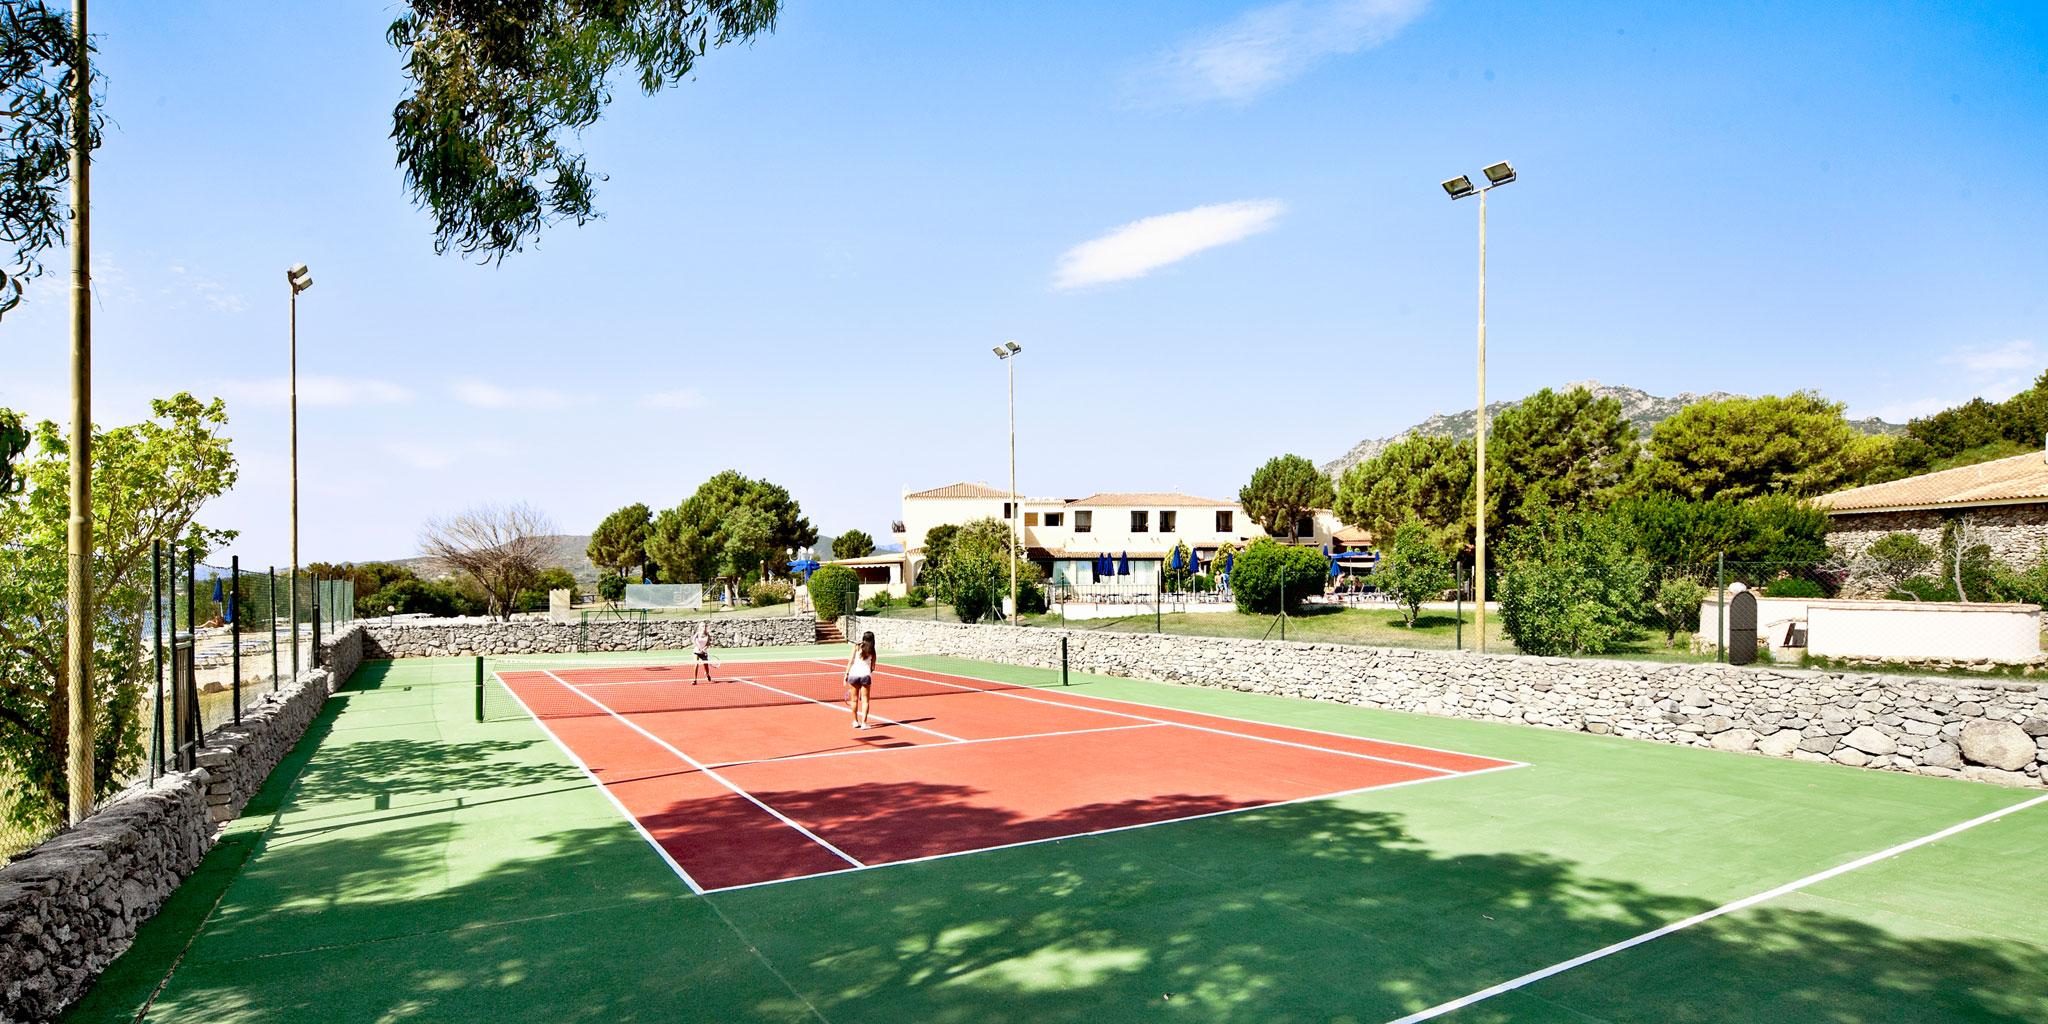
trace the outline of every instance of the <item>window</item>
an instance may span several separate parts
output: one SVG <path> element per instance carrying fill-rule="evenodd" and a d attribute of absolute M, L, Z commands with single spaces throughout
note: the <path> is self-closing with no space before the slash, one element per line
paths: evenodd
<path fill-rule="evenodd" d="M 1039 525 L 1039 513 L 1033 512 L 1026 512 L 1024 515 L 1024 525 L 1028 527 L 1034 527 Z"/>
<path fill-rule="evenodd" d="M 1150 515 L 1148 511 L 1137 510 L 1130 513 L 1130 532 L 1134 534 L 1141 534 L 1150 532 L 1149 527 L 1149 519 Z"/>
<path fill-rule="evenodd" d="M 1013 507 L 1011 502 L 1004 502 L 1002 505 L 1002 513 L 1001 518 L 1007 521 L 1013 516 Z"/>
<path fill-rule="evenodd" d="M 1293 536 L 1298 538 L 1313 537 L 1314 533 L 1313 516 L 1301 516 L 1296 519 Z"/>
<path fill-rule="evenodd" d="M 1087 533 L 1092 531 L 1092 511 L 1077 511 L 1075 515 L 1074 532 L 1079 533 Z"/>
<path fill-rule="evenodd" d="M 1177 528 L 1177 512 L 1162 510 L 1159 514 L 1160 533 L 1174 533 Z"/>
<path fill-rule="evenodd" d="M 1064 513 L 1046 513 L 1044 516 L 1044 525 L 1048 527 L 1060 527 L 1064 525 Z"/>
<path fill-rule="evenodd" d="M 1215 512 L 1215 528 L 1217 533 L 1229 533 L 1234 531 L 1234 516 L 1232 511 L 1223 510 Z"/>

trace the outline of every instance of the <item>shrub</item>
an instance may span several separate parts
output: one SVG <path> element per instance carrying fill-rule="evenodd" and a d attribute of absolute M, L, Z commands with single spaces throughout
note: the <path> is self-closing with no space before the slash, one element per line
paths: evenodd
<path fill-rule="evenodd" d="M 604 601 L 617 602 L 623 600 L 628 583 L 626 577 L 620 572 L 608 570 L 599 575 L 597 582 L 597 592 Z"/>
<path fill-rule="evenodd" d="M 1523 653 L 1546 656 L 1607 653 L 1630 637 L 1648 585 L 1649 567 L 1635 552 L 1635 540 L 1619 520 L 1595 513 L 1560 515 L 1540 512 L 1536 521 L 1512 534 L 1499 588 L 1504 631 Z"/>
<path fill-rule="evenodd" d="M 853 611 L 858 596 L 859 576 L 847 566 L 826 565 L 814 572 L 808 581 L 807 589 L 819 620 L 824 621 L 834 620 Z"/>
<path fill-rule="evenodd" d="M 878 611 L 892 607 L 895 603 L 894 598 L 886 591 L 879 591 L 861 602 L 860 606 L 863 611 Z"/>
<path fill-rule="evenodd" d="M 1435 597 L 1456 583 L 1451 558 L 1431 539 L 1428 529 L 1418 522 L 1410 521 L 1397 530 L 1389 547 L 1373 572 L 1375 581 L 1401 604 L 1406 625 L 1412 628 L 1417 620 L 1420 604 Z"/>
<path fill-rule="evenodd" d="M 574 576 L 566 569 L 559 567 L 551 567 L 540 572 L 531 585 L 516 592 L 513 606 L 515 611 L 529 612 L 549 610 L 549 591 L 557 589 L 568 589 L 572 605 L 576 600 L 579 588 Z"/>
<path fill-rule="evenodd" d="M 1665 580 L 1659 587 L 1653 599 L 1653 607 L 1666 630 L 1667 642 L 1673 640 L 1679 631 L 1692 632 L 1698 628 L 1700 611 L 1708 592 L 1704 584 L 1686 577 L 1674 577 Z"/>
<path fill-rule="evenodd" d="M 1771 581 L 1762 589 L 1762 596 L 1769 597 L 1796 598 L 1822 598 L 1826 596 L 1824 588 L 1818 583 L 1810 579 L 1794 576 L 1786 576 Z"/>
<path fill-rule="evenodd" d="M 778 580 L 766 580 L 753 583 L 748 590 L 748 598 L 751 604 L 758 607 L 790 603 L 793 599 L 794 591 L 790 583 Z"/>
<path fill-rule="evenodd" d="M 921 584 L 908 589 L 906 603 L 909 607 L 924 607 L 930 597 L 928 589 Z"/>
<path fill-rule="evenodd" d="M 1936 550 L 1910 533 L 1895 532 L 1878 539 L 1866 549 L 1863 556 L 1873 576 L 1890 591 L 1906 591 L 1905 582 L 1928 566 L 1936 558 Z"/>
<path fill-rule="evenodd" d="M 1282 544 L 1267 536 L 1255 540 L 1235 557 L 1231 580 L 1237 606 L 1241 612 L 1271 614 L 1281 611 L 1284 592 L 1286 611 L 1296 612 L 1305 597 L 1322 593 L 1328 578 L 1328 560 L 1315 548 Z"/>

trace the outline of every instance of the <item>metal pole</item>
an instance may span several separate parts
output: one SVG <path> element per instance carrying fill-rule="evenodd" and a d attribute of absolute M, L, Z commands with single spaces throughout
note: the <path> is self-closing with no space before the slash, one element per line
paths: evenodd
<path fill-rule="evenodd" d="M 1280 638 L 1284 641 L 1286 637 L 1286 623 L 1285 588 L 1285 578 L 1284 574 L 1280 577 L 1279 584 L 1280 605 L 1279 609 L 1280 617 Z"/>
<path fill-rule="evenodd" d="M 189 713 L 183 691 L 184 681 L 179 677 L 177 656 L 176 547 L 175 539 L 168 548 L 168 574 L 165 581 L 165 594 L 168 620 L 167 631 L 172 653 L 169 687 L 171 700 L 170 729 L 171 739 L 167 756 L 183 771 L 182 751 L 185 743 Z"/>
<path fill-rule="evenodd" d="M 150 780 L 153 784 L 157 776 L 162 773 L 164 757 L 163 736 L 163 706 L 164 668 L 163 645 L 164 636 L 163 573 L 163 542 L 157 539 L 152 545 L 152 608 L 155 685 L 153 694 L 152 726 L 150 760 Z"/>
<path fill-rule="evenodd" d="M 475 718 L 479 723 L 485 720 L 484 661 L 483 656 L 476 656 L 474 660 L 474 688 Z"/>
<path fill-rule="evenodd" d="M 1015 359 L 1014 354 L 1004 360 L 1008 369 L 1009 413 L 1010 498 L 1010 597 L 1012 626 L 1020 624 L 1021 610 L 1018 599 L 1017 562 L 1021 552 L 1017 527 L 1019 511 L 1016 478 L 1015 415 Z"/>
<path fill-rule="evenodd" d="M 276 577 L 274 565 L 267 568 L 267 583 L 269 610 L 270 650 L 272 666 L 271 676 L 274 692 L 279 688 L 279 656 L 276 617 L 277 606 L 275 590 Z"/>
<path fill-rule="evenodd" d="M 1462 604 L 1465 584 L 1464 571 L 1462 565 L 1458 565 L 1456 574 L 1455 605 L 1455 616 L 1456 624 L 1454 628 L 1456 650 L 1462 650 Z"/>
<path fill-rule="evenodd" d="M 187 698 L 194 750 L 204 747 L 204 728 L 196 681 L 196 645 L 199 622 L 197 614 L 196 559 L 196 538 L 187 552 L 187 573 L 188 593 L 187 608 L 189 632 L 193 653 L 191 661 L 193 670 L 187 672 Z"/>
<path fill-rule="evenodd" d="M 234 722 L 239 726 L 241 719 L 241 699 L 240 694 L 242 681 L 241 666 L 241 609 L 239 605 L 239 555 L 231 556 L 231 581 L 225 609 L 231 631 L 232 650 L 231 657 L 231 674 L 232 710 Z"/>
<path fill-rule="evenodd" d="M 310 667 L 318 669 L 320 663 L 322 595 L 320 589 L 322 581 L 316 574 L 311 579 L 311 632 Z"/>
<path fill-rule="evenodd" d="M 299 529 L 296 397 L 296 298 L 299 291 L 288 275 L 288 288 L 290 292 L 289 360 L 290 478 L 291 586 L 289 601 L 291 624 L 291 661 L 294 679 L 299 675 L 301 662 L 300 657 L 298 627 L 299 620 L 297 582 L 300 557 L 299 546 Z"/>
<path fill-rule="evenodd" d="M 1068 662 L 1068 636 L 1062 635 L 1060 639 L 1061 669 L 1061 681 L 1063 686 L 1070 685 Z"/>
<path fill-rule="evenodd" d="M 1726 662 L 1725 646 L 1727 633 L 1726 614 L 1726 596 L 1725 553 L 1717 553 L 1717 635 L 1716 640 L 1717 662 Z"/>
<path fill-rule="evenodd" d="M 1476 427 L 1476 534 L 1475 575 L 1477 650 L 1483 654 L 1487 646 L 1486 565 L 1486 490 L 1485 486 L 1487 421 L 1485 389 L 1486 377 L 1486 189 L 1480 192 L 1479 233 L 1478 346 L 1478 395 Z"/>
<path fill-rule="evenodd" d="M 72 186 L 71 390 L 72 394 L 69 466 L 69 512 L 67 524 L 66 665 L 69 686 L 67 743 L 68 821 L 74 825 L 91 813 L 96 789 L 94 767 L 95 729 L 93 700 L 94 666 L 94 598 L 92 585 L 91 434 L 90 174 L 92 140 L 89 47 L 86 0 L 73 0 L 74 70 L 71 93 L 71 129 L 69 170 Z"/>
<path fill-rule="evenodd" d="M 1160 571 L 1155 578 L 1155 633 L 1163 633 L 1163 592 L 1164 564 L 1162 560 Z"/>

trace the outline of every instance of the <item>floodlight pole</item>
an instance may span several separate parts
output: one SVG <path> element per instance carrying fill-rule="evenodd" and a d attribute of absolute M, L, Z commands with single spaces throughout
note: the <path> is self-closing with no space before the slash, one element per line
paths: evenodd
<path fill-rule="evenodd" d="M 300 289 L 288 271 L 288 286 L 290 290 L 289 338 L 289 407 L 291 568 L 290 572 L 289 611 L 291 623 L 291 663 L 295 682 L 300 672 L 300 653 L 297 580 L 300 563 L 297 440 L 296 347 L 296 300 Z"/>
<path fill-rule="evenodd" d="M 1008 387 L 1010 487 L 1010 567 L 1010 619 L 1013 626 L 1018 625 L 1021 609 L 1018 602 L 1018 585 L 1017 562 L 1019 553 L 1018 520 L 1018 500 L 1016 476 L 1015 415 L 1015 358 L 1006 357 L 1004 361 L 1007 367 Z"/>
<path fill-rule="evenodd" d="M 91 812 L 95 797 L 94 628 L 92 580 L 91 433 L 91 346 L 89 188 L 92 140 L 89 43 L 86 0 L 73 0 L 74 70 L 71 86 L 71 129 L 69 170 L 72 186 L 71 390 L 72 412 L 68 495 L 66 609 L 66 662 L 68 689 L 67 744 L 68 822 L 75 825 Z"/>
<path fill-rule="evenodd" d="M 1479 234 L 1477 366 L 1476 471 L 1476 544 L 1475 549 L 1477 650 L 1482 654 L 1487 652 L 1486 502 L 1486 446 L 1487 442 L 1486 375 L 1486 192 L 1492 190 L 1490 186 L 1481 190 L 1479 196 Z"/>

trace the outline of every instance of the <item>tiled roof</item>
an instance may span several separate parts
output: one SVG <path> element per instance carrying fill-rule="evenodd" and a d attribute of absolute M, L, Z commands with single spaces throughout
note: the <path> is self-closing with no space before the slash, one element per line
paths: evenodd
<path fill-rule="evenodd" d="M 1066 501 L 1067 506 L 1158 506 L 1167 508 L 1182 507 L 1235 507 L 1236 503 L 1227 501 L 1169 492 L 1103 492 L 1084 498 Z"/>
<path fill-rule="evenodd" d="M 2002 504 L 2048 503 L 2048 458 L 2038 451 L 2001 459 L 1837 492 L 1816 498 L 1814 503 L 1831 512 L 1842 513 Z"/>
<path fill-rule="evenodd" d="M 1375 540 L 1375 536 L 1370 530 L 1354 527 L 1345 527 L 1335 532 L 1332 536 L 1333 540 L 1347 544 L 1358 543 L 1371 543 Z"/>
<path fill-rule="evenodd" d="M 962 482 L 928 490 L 906 494 L 905 498 L 1008 498 L 1008 492 L 991 487 L 985 484 Z"/>

